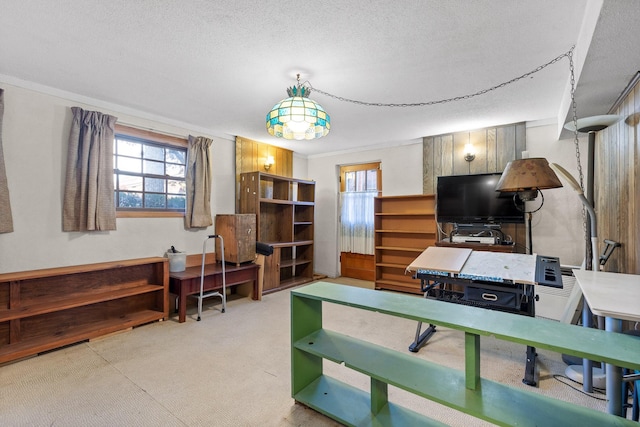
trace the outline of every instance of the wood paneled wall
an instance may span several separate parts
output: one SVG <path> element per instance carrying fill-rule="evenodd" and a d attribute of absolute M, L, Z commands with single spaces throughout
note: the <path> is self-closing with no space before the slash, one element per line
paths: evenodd
<path fill-rule="evenodd" d="M 436 194 L 437 176 L 475 174 L 493 172 L 502 172 L 509 161 L 520 158 L 522 153 L 526 148 L 526 132 L 525 123 L 518 123 L 509 125 L 462 132 L 425 137 L 423 139 L 423 194 Z M 475 159 L 468 163 L 464 158 L 464 151 L 466 143 L 471 143 L 475 150 Z"/>
<path fill-rule="evenodd" d="M 423 137 L 423 194 L 436 194 L 437 176 L 473 174 L 495 172 L 502 172 L 509 161 L 521 158 L 522 151 L 526 150 L 526 131 L 525 122 L 468 131 Z M 518 225 L 505 225 L 505 230 L 518 245 L 519 252 L 525 252 L 526 226 Z M 465 160 L 465 146 L 468 142 L 472 144 L 475 151 L 475 159 L 469 162 Z"/>
<path fill-rule="evenodd" d="M 236 211 L 238 211 L 240 178 L 241 173 L 257 171 L 285 177 L 292 177 L 293 171 L 293 151 L 237 136 L 236 141 Z M 274 156 L 274 163 L 267 171 L 264 167 L 267 156 Z"/>
<path fill-rule="evenodd" d="M 623 120 L 596 134 L 594 194 L 600 252 L 604 247 L 604 238 L 619 242 L 623 245 L 616 249 L 609 259 L 604 269 L 608 271 L 632 274 L 640 274 L 640 140 L 640 83 L 635 83 L 620 105 L 610 113 L 621 115 Z"/>
<path fill-rule="evenodd" d="M 241 173 L 257 171 L 285 177 L 292 177 L 293 169 L 293 151 L 263 143 L 240 137 L 236 137 L 236 175 L 239 177 Z M 268 156 L 273 156 L 275 162 L 268 171 L 263 167 Z"/>

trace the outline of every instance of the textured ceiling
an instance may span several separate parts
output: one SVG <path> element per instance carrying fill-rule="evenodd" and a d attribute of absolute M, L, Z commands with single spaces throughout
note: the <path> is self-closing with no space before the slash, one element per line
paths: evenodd
<path fill-rule="evenodd" d="M 374 103 L 409 103 L 430 102 L 475 93 L 527 73 L 575 47 L 574 56 L 578 79 L 578 116 L 604 114 L 640 67 L 637 46 L 640 36 L 640 9 L 636 0 L 536 0 L 476 0 L 324 1 L 288 0 L 255 2 L 246 0 L 136 0 L 87 1 L 83 0 L 0 0 L 0 82 L 59 93 L 99 106 L 117 105 L 120 111 L 177 125 L 216 136 L 243 136 L 310 155 L 407 143 L 428 135 L 523 121 L 552 120 L 565 121 L 569 79 L 569 63 L 566 57 L 534 74 L 486 94 L 464 100 L 421 107 L 373 107 L 347 102 L 316 92 L 310 95 L 332 115 L 332 132 L 317 141 L 287 141 L 269 136 L 264 127 L 265 112 L 286 95 L 286 88 L 294 85 L 297 72 L 315 88 L 339 97 Z"/>

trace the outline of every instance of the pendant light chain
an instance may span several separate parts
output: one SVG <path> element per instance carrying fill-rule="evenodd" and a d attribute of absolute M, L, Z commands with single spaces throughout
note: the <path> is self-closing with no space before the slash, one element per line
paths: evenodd
<path fill-rule="evenodd" d="M 392 103 L 368 102 L 337 96 L 314 87 L 309 81 L 305 81 L 303 85 L 325 96 L 341 101 L 364 106 L 385 107 L 421 107 L 442 104 L 469 99 L 478 96 L 497 90 L 531 76 L 556 63 L 567 57 L 569 61 L 571 92 L 571 103 L 575 151 L 580 188 L 584 191 L 584 178 L 581 163 L 577 122 L 577 106 L 575 96 L 576 85 L 575 80 L 573 56 L 575 45 L 566 52 L 539 66 L 533 70 L 494 86 L 473 93 L 455 97 L 432 101 L 413 103 Z M 582 205 L 583 230 L 585 238 L 585 243 L 587 252 L 586 261 L 588 270 L 592 259 L 591 252 L 590 237 L 587 233 L 587 222 L 588 220 L 586 208 Z"/>
<path fill-rule="evenodd" d="M 465 100 L 488 93 L 495 90 L 502 88 L 526 78 L 569 56 L 570 61 L 575 46 L 572 46 L 570 50 L 560 55 L 548 62 L 539 66 L 533 70 L 494 86 L 473 93 L 440 100 L 414 103 L 392 103 L 368 102 L 351 99 L 335 95 L 321 90 L 312 86 L 309 81 L 305 81 L 304 84 L 318 93 L 340 101 L 353 103 L 359 105 L 381 107 L 421 107 L 448 103 L 458 101 Z"/>
<path fill-rule="evenodd" d="M 574 140 L 575 152 L 580 188 L 584 193 L 584 181 L 579 144 L 577 117 L 577 105 L 575 97 L 575 79 L 574 70 L 573 53 L 568 55 L 570 66 L 571 96 L 571 102 Z M 592 261 L 593 257 L 590 236 L 587 229 L 588 218 L 587 211 L 584 205 L 582 205 L 582 224 L 585 247 L 585 266 L 587 270 L 591 270 L 595 268 Z"/>

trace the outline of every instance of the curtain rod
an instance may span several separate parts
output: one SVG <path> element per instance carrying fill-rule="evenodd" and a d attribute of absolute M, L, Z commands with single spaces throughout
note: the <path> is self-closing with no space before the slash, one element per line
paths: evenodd
<path fill-rule="evenodd" d="M 133 124 L 118 120 L 117 119 L 116 124 L 132 128 L 143 131 L 147 131 L 156 133 L 172 137 L 183 139 L 188 139 L 188 135 L 173 133 L 171 132 L 158 130 L 150 127 L 141 126 L 137 124 Z"/>

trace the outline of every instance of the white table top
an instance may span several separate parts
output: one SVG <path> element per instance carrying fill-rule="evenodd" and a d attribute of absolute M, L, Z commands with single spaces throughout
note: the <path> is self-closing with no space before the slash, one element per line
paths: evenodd
<path fill-rule="evenodd" d="M 585 298 L 593 313 L 600 316 L 632 321 L 640 321 L 640 275 L 595 271 L 574 269 L 573 272 Z"/>
<path fill-rule="evenodd" d="M 437 247 L 433 246 L 428 248 L 407 267 L 408 272 L 422 270 L 457 274 L 461 278 L 474 279 L 501 282 L 505 280 L 510 280 L 514 283 L 525 284 L 535 284 L 536 255 L 481 251 L 474 251 L 464 248 Z"/>

